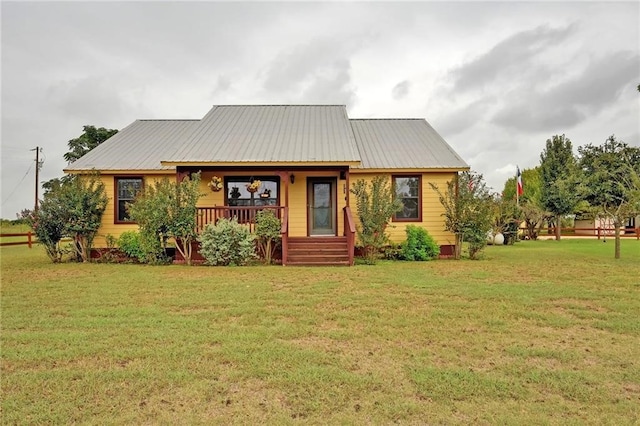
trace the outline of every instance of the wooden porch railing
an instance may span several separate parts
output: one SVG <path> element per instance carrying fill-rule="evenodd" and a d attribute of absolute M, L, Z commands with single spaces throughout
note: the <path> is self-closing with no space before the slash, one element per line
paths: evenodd
<path fill-rule="evenodd" d="M 284 214 L 286 207 L 280 206 L 245 206 L 241 207 L 229 206 L 217 206 L 213 207 L 199 207 L 197 210 L 197 232 L 199 233 L 203 231 L 206 225 L 210 224 L 215 224 L 221 218 L 231 219 L 235 216 L 240 224 L 247 226 L 252 234 L 255 230 L 255 217 L 258 211 L 265 210 L 272 210 L 277 217 L 283 220 Z"/>
<path fill-rule="evenodd" d="M 283 213 L 281 217 L 282 226 L 281 227 L 281 238 L 282 260 L 282 265 L 285 266 L 288 262 L 288 207 L 284 207 Z"/>
<path fill-rule="evenodd" d="M 345 206 L 343 210 L 344 212 L 344 234 L 347 238 L 347 244 L 349 256 L 349 264 L 351 267 L 354 263 L 355 237 L 355 231 L 356 233 L 355 225 L 351 211 L 349 206 Z"/>

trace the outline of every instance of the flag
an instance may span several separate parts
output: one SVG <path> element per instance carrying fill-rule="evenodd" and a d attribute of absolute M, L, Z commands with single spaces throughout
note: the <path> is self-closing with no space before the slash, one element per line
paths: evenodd
<path fill-rule="evenodd" d="M 523 190 L 522 175 L 520 171 L 519 167 L 517 167 L 517 192 L 518 196 L 522 196 L 523 194 Z"/>

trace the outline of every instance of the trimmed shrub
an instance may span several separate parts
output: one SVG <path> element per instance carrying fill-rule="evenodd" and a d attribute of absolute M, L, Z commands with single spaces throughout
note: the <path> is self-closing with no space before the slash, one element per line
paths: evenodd
<path fill-rule="evenodd" d="M 438 257 L 440 250 L 438 245 L 426 230 L 426 229 L 413 225 L 407 225 L 406 230 L 407 240 L 402 245 L 402 258 L 411 261 L 427 261 Z"/>
<path fill-rule="evenodd" d="M 244 265 L 257 257 L 254 244 L 254 237 L 250 232 L 248 228 L 238 224 L 236 217 L 231 220 L 225 219 L 220 219 L 216 225 L 209 224 L 197 240 L 201 243 L 200 252 L 205 259 L 207 265 Z"/>
<path fill-rule="evenodd" d="M 126 231 L 121 234 L 118 240 L 118 246 L 129 258 L 136 259 L 142 262 L 146 261 L 146 254 L 142 247 L 140 233 L 135 231 Z"/>

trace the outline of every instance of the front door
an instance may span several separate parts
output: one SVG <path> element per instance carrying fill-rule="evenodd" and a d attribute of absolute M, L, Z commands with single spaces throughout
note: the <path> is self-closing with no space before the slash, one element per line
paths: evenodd
<path fill-rule="evenodd" d="M 336 235 L 336 217 L 335 208 L 336 204 L 335 195 L 336 182 L 335 178 L 310 178 L 308 181 L 308 232 L 310 236 L 319 235 Z"/>

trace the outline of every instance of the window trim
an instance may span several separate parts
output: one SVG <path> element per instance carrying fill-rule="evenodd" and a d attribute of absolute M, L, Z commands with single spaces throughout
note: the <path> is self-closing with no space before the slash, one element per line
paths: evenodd
<path fill-rule="evenodd" d="M 144 177 L 141 175 L 120 175 L 118 176 L 114 176 L 114 198 L 113 196 L 114 204 L 114 224 L 136 224 L 136 221 L 126 220 L 119 220 L 119 197 L 118 184 L 120 180 L 131 179 L 139 179 L 141 182 L 141 191 L 143 191 L 145 184 Z"/>
<path fill-rule="evenodd" d="M 416 218 L 397 218 L 395 213 L 392 217 L 392 222 L 423 222 L 423 217 L 422 212 L 423 208 L 422 185 L 422 174 L 392 174 L 391 177 L 393 196 L 395 200 L 397 195 L 395 188 L 395 180 L 398 178 L 418 178 L 418 217 Z"/>

